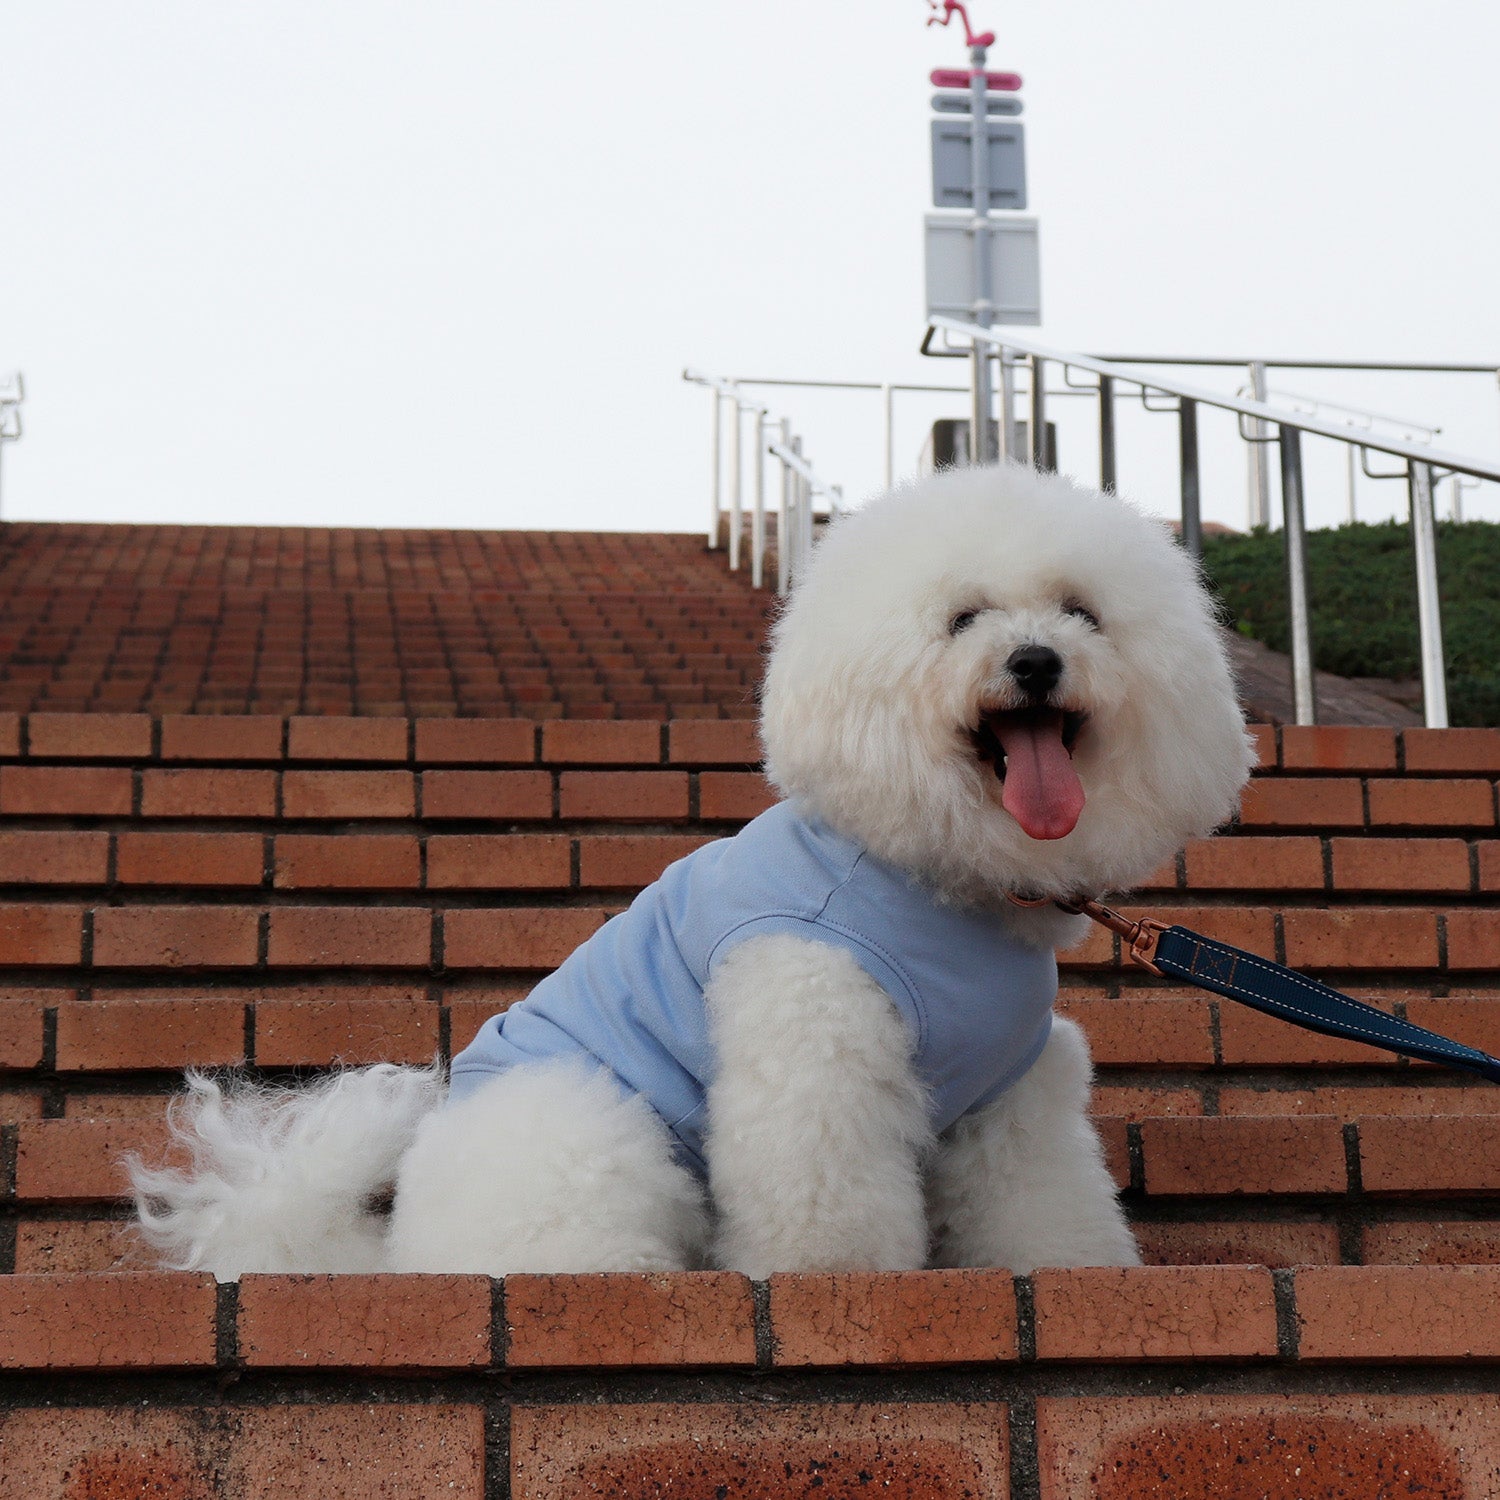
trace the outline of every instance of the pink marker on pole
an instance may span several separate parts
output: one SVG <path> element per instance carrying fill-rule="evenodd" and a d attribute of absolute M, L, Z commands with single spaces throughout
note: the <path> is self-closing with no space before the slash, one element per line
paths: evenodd
<path fill-rule="evenodd" d="M 935 87 L 968 89 L 974 74 L 974 70 L 937 68 L 930 73 L 930 81 Z M 1020 74 L 1008 72 L 988 72 L 984 74 L 987 88 L 997 92 L 1016 92 L 1021 89 L 1023 80 Z"/>

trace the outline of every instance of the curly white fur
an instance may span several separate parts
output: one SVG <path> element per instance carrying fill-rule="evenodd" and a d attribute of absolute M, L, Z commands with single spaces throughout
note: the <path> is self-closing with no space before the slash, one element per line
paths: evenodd
<path fill-rule="evenodd" d="M 958 1264 L 1132 1263 L 1137 1256 L 1086 1113 L 1090 1065 L 1081 1033 L 1059 1020 L 1038 1063 L 1003 1095 L 934 1139 L 908 1034 L 890 999 L 847 954 L 797 937 L 750 940 L 725 960 L 705 996 L 715 1057 L 707 1092 L 708 1199 L 650 1106 L 583 1064 L 520 1065 L 447 1107 L 436 1070 L 362 1068 L 292 1091 L 194 1078 L 172 1121 L 186 1169 L 132 1168 L 142 1234 L 168 1263 L 232 1277 L 249 1270 L 589 1271 L 722 1265 L 750 1272 Z M 1011 905 L 1008 892 L 1062 898 L 1128 888 L 1231 814 L 1252 760 L 1217 629 L 1190 560 L 1155 521 L 1066 479 L 1013 468 L 953 471 L 893 492 L 834 525 L 775 627 L 762 724 L 769 777 L 808 811 L 957 904 L 988 908 L 1026 942 L 1044 947 L 1076 940 L 1081 919 Z M 1031 837 L 1003 804 L 1001 782 L 973 739 L 982 714 L 1017 705 L 1014 652 L 1028 646 L 1057 655 L 1056 703 L 1086 721 L 1070 755 L 1084 805 L 1071 832 Z M 375 1200 L 395 1183 L 395 1210 L 386 1218 Z"/>

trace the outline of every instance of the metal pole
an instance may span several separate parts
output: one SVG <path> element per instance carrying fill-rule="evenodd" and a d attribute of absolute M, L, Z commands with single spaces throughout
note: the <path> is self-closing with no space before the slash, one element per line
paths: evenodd
<path fill-rule="evenodd" d="M 762 407 L 755 410 L 755 424 L 754 507 L 752 523 L 752 585 L 757 588 L 763 586 L 765 542 L 765 458 L 766 438 L 765 431 L 766 409 Z"/>
<path fill-rule="evenodd" d="M 781 513 L 775 524 L 775 591 L 783 595 L 792 581 L 792 469 L 784 458 L 781 462 Z M 788 450 L 792 445 L 792 424 L 784 416 L 781 420 L 781 447 Z"/>
<path fill-rule="evenodd" d="M 1428 464 L 1408 462 L 1408 477 L 1417 579 L 1418 616 L 1425 725 L 1430 728 L 1448 728 L 1448 711 L 1438 578 L 1432 470 Z"/>
<path fill-rule="evenodd" d="M 1279 432 L 1284 530 L 1288 573 L 1288 594 L 1294 722 L 1299 725 L 1315 724 L 1317 709 L 1312 654 L 1306 560 L 1306 544 L 1299 429 L 1280 423 Z"/>
<path fill-rule="evenodd" d="M 1005 349 L 1002 345 L 997 347 L 997 356 L 999 375 L 999 409 L 997 419 L 998 457 L 1009 462 L 1015 458 L 1015 429 L 1014 420 L 1015 396 L 1014 365 L 1007 356 Z"/>
<path fill-rule="evenodd" d="M 1252 530 L 1258 526 L 1269 527 L 1271 523 L 1270 504 L 1270 482 L 1267 446 L 1264 441 L 1250 443 L 1249 448 L 1250 480 L 1249 511 L 1249 525 Z M 1252 398 L 1260 403 L 1267 399 L 1266 364 L 1262 361 L 1252 361 L 1249 365 Z M 1251 437 L 1265 439 L 1268 435 L 1267 424 L 1260 418 L 1251 418 Z"/>
<path fill-rule="evenodd" d="M 1046 415 L 1045 362 L 1038 356 L 1031 357 L 1030 432 L 1031 459 L 1034 467 L 1041 472 L 1048 469 L 1046 437 Z"/>
<path fill-rule="evenodd" d="M 731 514 L 729 544 L 729 566 L 731 571 L 738 571 L 740 563 L 743 515 L 741 434 L 742 414 L 739 399 L 737 395 L 732 399 L 733 409 L 733 420 L 731 450 L 732 478 L 731 491 Z"/>
<path fill-rule="evenodd" d="M 986 48 L 970 46 L 971 183 L 973 218 L 971 223 L 974 281 L 973 320 L 986 329 L 994 322 L 990 268 L 987 85 L 985 72 Z M 973 351 L 970 457 L 972 463 L 988 463 L 997 459 L 996 446 L 990 440 L 990 416 L 992 401 L 990 374 L 991 346 L 975 341 Z"/>
<path fill-rule="evenodd" d="M 1356 521 L 1356 464 L 1357 450 L 1353 442 L 1345 445 L 1346 465 L 1347 514 L 1347 521 L 1352 524 Z"/>
<path fill-rule="evenodd" d="M 707 542 L 710 550 L 718 549 L 721 523 L 721 396 L 716 387 L 710 387 L 713 404 L 712 445 L 712 505 Z"/>
<path fill-rule="evenodd" d="M 1108 493 L 1116 489 L 1116 449 L 1114 395 L 1114 377 L 1099 376 L 1099 435 L 1100 457 L 1100 488 Z"/>
<path fill-rule="evenodd" d="M 810 493 L 806 478 L 798 471 L 793 469 L 793 481 L 794 506 L 791 524 L 791 534 L 788 539 L 791 567 L 791 579 L 794 584 L 801 573 L 802 566 L 801 543 L 803 531 L 803 513 L 810 503 Z M 800 458 L 804 455 L 801 436 L 796 436 L 791 445 L 793 453 Z"/>
<path fill-rule="evenodd" d="M 1197 402 L 1182 397 L 1179 402 L 1179 445 L 1181 512 L 1181 533 L 1183 544 L 1195 561 L 1202 558 L 1202 537 L 1197 423 L 1196 418 Z"/>
<path fill-rule="evenodd" d="M 893 390 L 889 382 L 882 384 L 883 411 L 884 455 L 885 459 L 884 476 L 885 488 L 890 489 L 894 482 L 893 431 Z"/>

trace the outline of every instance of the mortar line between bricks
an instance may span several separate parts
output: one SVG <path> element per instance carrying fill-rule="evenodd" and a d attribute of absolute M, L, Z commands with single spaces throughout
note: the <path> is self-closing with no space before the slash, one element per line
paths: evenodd
<path fill-rule="evenodd" d="M 1439 910 L 1435 916 L 1436 935 L 1438 955 L 1438 967 L 1443 973 L 1447 973 L 1449 969 L 1448 936 L 1445 913 Z"/>
<path fill-rule="evenodd" d="M 243 1362 L 240 1356 L 238 1336 L 239 1282 L 216 1283 L 216 1365 L 221 1371 L 243 1369 Z"/>
<path fill-rule="evenodd" d="M 1480 882 L 1479 851 L 1479 839 L 1471 838 L 1465 842 L 1469 868 L 1469 894 L 1477 896 L 1482 894 Z"/>
<path fill-rule="evenodd" d="M 1023 1363 L 1034 1363 L 1037 1358 L 1034 1284 L 1030 1276 L 1017 1275 L 1013 1278 L 1016 1316 L 1017 1359 Z"/>
<path fill-rule="evenodd" d="M 15 1274 L 16 1264 L 18 1222 L 15 1217 L 8 1215 L 0 1219 L 0 1274 L 6 1275 Z"/>
<path fill-rule="evenodd" d="M 1129 1191 L 1142 1195 L 1146 1193 L 1144 1144 L 1140 1122 L 1128 1122 L 1126 1126 L 1127 1156 L 1129 1184 Z"/>
<path fill-rule="evenodd" d="M 769 1370 L 775 1367 L 777 1345 L 772 1314 L 769 1282 L 764 1280 L 752 1280 L 750 1284 L 752 1299 L 752 1317 L 755 1351 L 755 1367 L 759 1370 Z"/>
<path fill-rule="evenodd" d="M 1351 1121 L 1342 1125 L 1342 1134 L 1348 1183 L 1347 1192 L 1349 1199 L 1363 1198 L 1362 1172 L 1360 1158 L 1359 1129 L 1357 1123 Z"/>
<path fill-rule="evenodd" d="M 12 1205 L 17 1201 L 17 1167 L 19 1124 L 0 1125 L 0 1198 Z"/>
<path fill-rule="evenodd" d="M 484 1463 L 483 1490 L 484 1500 L 510 1500 L 511 1401 L 495 1392 L 486 1396 L 483 1411 L 484 1445 L 483 1454 Z"/>
<path fill-rule="evenodd" d="M 1277 1354 L 1282 1360 L 1295 1361 L 1299 1356 L 1300 1327 L 1297 1316 L 1295 1300 L 1295 1273 L 1289 1268 L 1272 1269 L 1273 1292 L 1277 1338 Z"/>
<path fill-rule="evenodd" d="M 1008 1433 L 1010 1500 L 1041 1500 L 1037 1424 L 1036 1396 L 1020 1393 L 1006 1397 Z"/>

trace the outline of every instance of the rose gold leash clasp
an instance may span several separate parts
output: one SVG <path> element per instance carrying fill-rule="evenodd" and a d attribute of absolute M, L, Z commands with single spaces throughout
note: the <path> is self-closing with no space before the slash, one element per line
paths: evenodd
<path fill-rule="evenodd" d="M 1153 962 L 1160 936 L 1168 930 L 1168 925 L 1149 917 L 1132 920 L 1097 901 L 1081 898 L 1075 901 L 1052 901 L 1061 911 L 1085 915 L 1119 935 L 1128 945 L 1129 956 L 1134 962 L 1160 977 L 1163 971 Z M 1022 907 L 1034 907 L 1048 904 L 1050 898 L 1029 898 L 1011 894 L 1009 900 Z"/>

